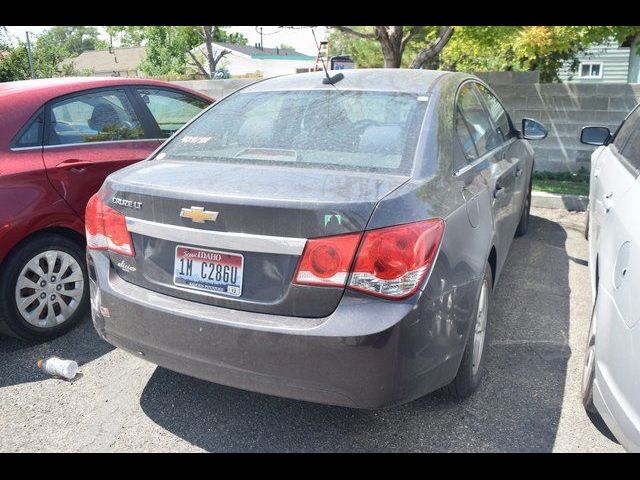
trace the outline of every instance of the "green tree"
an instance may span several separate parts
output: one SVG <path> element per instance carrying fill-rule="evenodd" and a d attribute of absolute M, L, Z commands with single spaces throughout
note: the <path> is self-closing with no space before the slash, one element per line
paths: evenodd
<path fill-rule="evenodd" d="M 187 67 L 186 53 L 199 43 L 199 39 L 193 27 L 149 26 L 144 26 L 144 38 L 147 50 L 147 55 L 141 66 L 142 71 L 146 74 L 152 76 L 157 76 L 173 74 L 185 74 Z"/>
<path fill-rule="evenodd" d="M 379 46 L 385 68 L 399 68 L 404 65 L 403 60 L 405 52 L 411 50 L 411 58 L 410 68 L 420 68 L 426 63 L 437 57 L 453 35 L 454 27 L 450 26 L 383 26 L 363 27 L 336 26 L 330 27 L 342 33 L 342 37 L 333 38 L 339 44 L 355 39 L 375 41 Z M 361 42 L 359 47 L 364 47 Z"/>
<path fill-rule="evenodd" d="M 424 27 L 422 34 L 417 34 L 406 45 L 399 65 L 405 67 L 422 67 L 464 71 L 539 70 L 542 82 L 557 80 L 559 70 L 566 62 L 576 64 L 577 56 L 590 46 L 611 39 L 621 41 L 639 34 L 640 27 L 628 26 L 453 26 L 452 34 L 437 54 L 431 56 L 434 34 L 440 27 Z M 331 33 L 330 41 L 335 53 L 349 53 L 359 67 L 377 67 L 385 65 L 385 55 L 378 41 L 368 36 L 360 36 L 338 29 Z M 421 52 L 426 50 L 429 54 L 423 63 Z M 373 27 L 358 27 L 366 33 Z M 403 31 L 411 31 L 412 27 L 404 27 Z"/>
<path fill-rule="evenodd" d="M 57 76 L 61 73 L 58 66 L 65 59 L 76 56 L 86 50 L 106 48 L 107 44 L 99 38 L 99 30 L 95 27 L 71 26 L 55 26 L 38 35 L 32 37 L 32 56 L 36 78 L 45 78 Z M 24 80 L 30 78 L 30 73 L 27 50 L 25 44 L 20 41 L 17 47 L 9 49 L 10 53 L 0 64 L 0 81 Z M 67 70 L 63 69 L 62 73 L 78 73 Z"/>
<path fill-rule="evenodd" d="M 106 32 L 112 40 L 115 39 L 118 45 L 122 47 L 137 47 L 142 46 L 145 40 L 145 31 L 143 26 L 105 26 L 104 28 Z"/>
<path fill-rule="evenodd" d="M 22 80 L 30 79 L 30 72 L 27 53 L 27 50 L 24 44 L 21 44 L 9 51 L 9 55 L 0 61 L 0 82 L 4 82 Z"/>
<path fill-rule="evenodd" d="M 100 33 L 97 27 L 91 26 L 54 26 L 44 32 L 37 37 L 37 41 L 41 46 L 56 47 L 62 50 L 67 54 L 71 56 L 76 56 L 85 51 L 90 50 L 98 50 L 108 48 L 108 43 L 98 37 Z"/>
<path fill-rule="evenodd" d="M 242 34 L 226 32 L 222 26 L 106 26 L 105 30 L 122 46 L 146 46 L 147 50 L 146 58 L 141 67 L 144 73 L 151 76 L 178 75 L 186 73 L 190 65 L 200 71 L 205 77 L 210 78 L 221 58 L 230 52 L 224 49 L 219 52 L 210 45 L 214 42 L 227 42 L 245 45 L 248 41 Z M 194 54 L 192 50 L 200 45 L 204 47 Z"/>
<path fill-rule="evenodd" d="M 8 31 L 5 26 L 0 26 L 0 51 L 6 51 L 10 49 L 11 47 L 11 42 L 10 37 Z"/>

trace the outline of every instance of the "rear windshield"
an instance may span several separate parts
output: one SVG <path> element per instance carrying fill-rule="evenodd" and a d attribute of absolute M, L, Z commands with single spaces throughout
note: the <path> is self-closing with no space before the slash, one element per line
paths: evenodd
<path fill-rule="evenodd" d="M 212 107 L 168 143 L 157 158 L 217 161 L 248 164 L 281 165 L 379 171 L 402 174 L 409 174 L 426 106 L 426 97 L 392 92 L 339 91 L 334 90 L 276 91 L 233 94 Z"/>

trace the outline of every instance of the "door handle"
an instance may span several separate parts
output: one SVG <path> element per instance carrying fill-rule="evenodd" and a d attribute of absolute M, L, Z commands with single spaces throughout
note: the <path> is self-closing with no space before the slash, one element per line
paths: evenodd
<path fill-rule="evenodd" d="M 523 169 L 519 167 L 517 167 L 515 171 L 515 176 L 516 178 L 521 176 L 523 172 Z"/>
<path fill-rule="evenodd" d="M 609 212 L 613 206 L 613 202 L 612 197 L 613 197 L 613 193 L 608 193 L 610 194 L 605 195 L 602 200 L 604 209 L 605 209 L 605 212 Z"/>
<path fill-rule="evenodd" d="M 56 168 L 63 169 L 80 169 L 92 165 L 92 162 L 75 159 L 69 159 L 63 161 L 56 165 Z"/>
<path fill-rule="evenodd" d="M 504 187 L 497 183 L 494 192 L 494 198 L 497 199 L 502 198 L 505 194 L 506 193 Z"/>

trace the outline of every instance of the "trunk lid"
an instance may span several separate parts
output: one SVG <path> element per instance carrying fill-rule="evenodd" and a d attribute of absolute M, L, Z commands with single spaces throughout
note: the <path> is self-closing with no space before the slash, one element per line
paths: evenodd
<path fill-rule="evenodd" d="M 292 285 L 292 279 L 306 239 L 364 230 L 375 207 L 381 199 L 407 181 L 408 177 L 388 174 L 280 166 L 265 166 L 174 160 L 146 161 L 115 173 L 108 178 L 103 190 L 104 202 L 127 217 L 135 249 L 135 258 L 111 254 L 117 273 L 127 281 L 158 292 L 190 300 L 234 309 L 293 316 L 312 317 L 326 316 L 336 308 L 344 288 Z M 173 282 L 178 246 L 242 256 L 242 283 L 240 296 L 195 290 Z M 180 216 L 184 208 L 188 216 Z M 203 211 L 209 219 L 201 219 Z"/>

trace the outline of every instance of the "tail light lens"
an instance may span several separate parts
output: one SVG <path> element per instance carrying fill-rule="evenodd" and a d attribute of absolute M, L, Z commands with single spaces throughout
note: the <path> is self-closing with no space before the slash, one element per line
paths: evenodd
<path fill-rule="evenodd" d="M 444 230 L 444 221 L 440 219 L 432 219 L 426 221 L 378 229 L 365 232 L 308 240 L 298 266 L 294 279 L 294 284 L 329 286 L 345 286 L 349 277 L 348 288 L 385 298 L 402 299 L 414 294 L 431 269 L 440 245 Z M 359 243 L 360 247 L 355 255 Z"/>
<path fill-rule="evenodd" d="M 405 298 L 415 293 L 424 279 L 431 269 L 440 245 L 444 230 L 444 221 L 440 219 L 432 219 L 426 221 L 378 229 L 365 232 L 353 269 L 349 283 L 349 288 L 382 297 L 400 299 Z"/>
<path fill-rule="evenodd" d="M 340 235 L 315 239 L 309 239 L 306 244 L 294 278 L 294 283 L 304 285 L 345 286 L 346 282 L 354 256 L 362 235 L 360 232 L 354 234 Z"/>
<path fill-rule="evenodd" d="M 103 204 L 98 194 L 94 194 L 88 202 L 85 212 L 85 227 L 86 231 L 87 247 L 94 250 L 109 250 L 122 255 L 129 256 L 134 256 L 134 249 L 132 240 L 130 234 L 127 229 L 125 216 Z"/>

